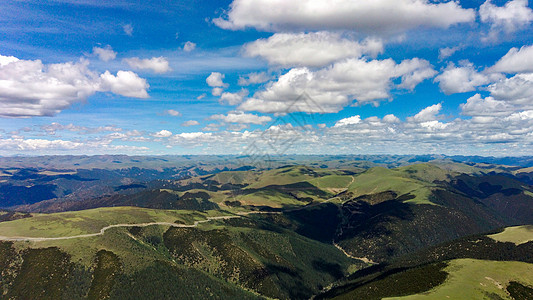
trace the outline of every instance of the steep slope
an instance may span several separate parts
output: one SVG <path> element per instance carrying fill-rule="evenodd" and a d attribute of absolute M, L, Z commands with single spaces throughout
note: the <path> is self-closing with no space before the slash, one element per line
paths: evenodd
<path fill-rule="evenodd" d="M 42 238 L 29 241 L 0 242 L 0 265 L 3 269 L 0 284 L 4 294 L 11 295 L 16 299 L 20 298 L 24 290 L 30 290 L 37 299 L 57 299 L 66 297 L 70 299 L 110 297 L 116 299 L 204 298 L 216 297 L 220 299 L 254 299 L 261 295 L 283 299 L 308 298 L 333 282 L 362 267 L 363 263 L 346 256 L 332 245 L 319 242 L 261 220 L 242 216 L 235 216 L 231 219 L 207 219 L 209 215 L 217 215 L 215 211 L 201 213 L 194 211 L 164 211 L 139 208 L 100 208 L 95 210 L 50 214 L 39 214 L 29 218 L 0 223 L 2 235 L 17 237 L 31 236 Z M 109 228 L 98 235 L 81 236 L 70 239 L 44 239 L 44 237 L 64 237 L 97 232 L 107 224 L 119 223 L 140 224 L 135 226 L 121 225 Z M 149 222 L 167 222 L 190 227 L 175 227 Z M 32 290 L 32 282 L 40 282 L 37 290 Z"/>
<path fill-rule="evenodd" d="M 344 202 L 341 206 L 343 222 L 339 227 L 335 242 L 354 257 L 365 257 L 376 262 L 382 262 L 437 244 L 464 236 L 485 232 L 504 226 L 531 223 L 533 198 L 529 194 L 529 187 L 511 177 L 495 175 L 469 175 L 446 171 L 428 164 L 422 164 L 390 170 L 382 168 L 374 168 L 356 177 L 354 182 L 350 185 L 348 193 L 356 197 Z"/>
<path fill-rule="evenodd" d="M 318 296 L 317 298 L 354 299 L 354 298 L 377 299 L 384 297 L 396 297 L 419 294 L 406 299 L 417 299 L 421 298 L 438 299 L 449 297 L 453 299 L 475 299 L 489 297 L 509 299 L 509 295 L 515 295 L 532 291 L 531 287 L 533 282 L 533 241 L 516 244 L 512 242 L 504 242 L 496 240 L 492 237 L 505 237 L 512 236 L 517 229 L 526 230 L 522 227 L 518 228 L 514 227 L 503 230 L 499 233 L 483 234 L 464 237 L 397 258 L 381 265 L 376 265 L 357 272 L 336 284 L 334 288 Z M 527 298 L 512 298 L 514 299 L 529 299 Z"/>

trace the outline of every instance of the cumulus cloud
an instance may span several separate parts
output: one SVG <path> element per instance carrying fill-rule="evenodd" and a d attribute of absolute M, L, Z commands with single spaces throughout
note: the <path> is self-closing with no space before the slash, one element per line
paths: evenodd
<path fill-rule="evenodd" d="M 204 133 L 206 132 L 190 132 L 184 133 L 176 134 L 169 139 L 169 143 L 172 145 L 178 145 L 188 147 L 197 147 L 202 145 L 206 143 L 213 143 L 220 142 L 220 140 L 210 132 Z"/>
<path fill-rule="evenodd" d="M 213 96 L 221 96 L 222 93 L 224 89 L 219 87 L 215 87 L 211 90 L 213 91 L 211 92 Z"/>
<path fill-rule="evenodd" d="M 131 58 L 127 58 L 123 60 L 125 62 L 131 67 L 138 70 L 151 70 L 156 73 L 165 73 L 171 70 L 168 60 L 164 57 L 153 57 L 149 59 L 141 59 L 137 57 L 133 57 Z"/>
<path fill-rule="evenodd" d="M 167 130 L 163 130 L 156 132 L 151 135 L 157 138 L 167 138 L 171 136 L 172 136 L 172 132 L 171 132 Z"/>
<path fill-rule="evenodd" d="M 57 140 L 35 139 L 11 138 L 13 139 L 0 139 L 0 144 L 3 149 L 9 148 L 15 146 L 21 151 L 30 150 L 56 149 L 69 150 L 80 148 L 85 145 L 82 143 L 64 140 Z"/>
<path fill-rule="evenodd" d="M 116 76 L 111 74 L 109 71 L 107 71 L 100 75 L 101 84 L 101 88 L 105 91 L 110 91 L 116 94 L 121 95 L 126 97 L 143 98 L 148 98 L 149 96 L 146 90 L 149 86 L 145 79 L 141 78 L 135 73 L 131 71 L 118 71 Z"/>
<path fill-rule="evenodd" d="M 519 49 L 517 48 L 512 48 L 499 60 L 489 70 L 493 72 L 516 73 L 529 72 L 533 72 L 533 44 L 528 46 L 524 46 Z"/>
<path fill-rule="evenodd" d="M 337 123 L 333 126 L 335 127 L 338 127 L 343 126 L 357 124 L 361 122 L 361 118 L 359 115 L 355 115 L 357 116 L 354 116 L 342 119 L 336 122 Z"/>
<path fill-rule="evenodd" d="M 513 110 L 512 106 L 504 101 L 496 100 L 492 97 L 482 98 L 480 94 L 476 94 L 468 99 L 466 103 L 460 105 L 463 115 L 479 117 L 480 116 L 501 116 L 507 114 Z"/>
<path fill-rule="evenodd" d="M 129 36 L 132 36 L 133 32 L 133 26 L 131 24 L 127 24 L 122 26 L 125 34 Z"/>
<path fill-rule="evenodd" d="M 432 67 L 428 61 L 422 59 L 416 58 L 405 60 L 395 67 L 394 74 L 395 76 L 399 76 L 401 80 L 397 87 L 403 89 L 412 90 L 421 82 L 429 78 L 434 77 L 437 73 Z"/>
<path fill-rule="evenodd" d="M 8 154 L 13 152 L 18 153 L 22 152 L 35 153 L 34 151 L 39 151 L 39 153 L 57 154 L 58 153 L 77 153 L 81 154 L 94 153 L 121 153 L 144 152 L 149 149 L 146 147 L 119 145 L 112 145 L 112 139 L 103 139 L 80 141 L 73 141 L 58 139 L 50 140 L 44 139 L 26 138 L 17 136 L 5 139 L 0 139 L 0 153 L 4 154 Z"/>
<path fill-rule="evenodd" d="M 233 112 L 226 115 L 219 114 L 211 116 L 210 119 L 215 120 L 220 120 L 226 123 L 234 123 L 251 124 L 255 124 L 259 125 L 268 122 L 272 121 L 272 118 L 268 116 L 259 116 L 254 114 L 250 114 L 242 112 Z"/>
<path fill-rule="evenodd" d="M 186 52 L 190 52 L 196 49 L 196 44 L 192 42 L 188 41 L 184 44 L 183 49 Z"/>
<path fill-rule="evenodd" d="M 220 73 L 221 72 L 212 72 L 206 79 L 206 83 L 211 87 L 227 87 L 228 85 L 223 82 L 223 80 L 225 77 L 225 75 Z"/>
<path fill-rule="evenodd" d="M 361 43 L 342 38 L 340 34 L 336 33 L 322 31 L 323 32 L 301 33 L 277 33 L 266 39 L 260 39 L 244 46 L 244 51 L 246 55 L 254 57 L 260 57 L 266 60 L 270 64 L 286 67 L 301 66 L 317 67 L 324 66 L 344 58 L 355 57 L 359 57 L 365 54 L 369 54 L 375 56 L 383 51 L 383 44 L 381 40 L 375 39 L 366 39 Z"/>
<path fill-rule="evenodd" d="M 120 132 L 115 132 L 104 136 L 102 140 L 117 140 L 133 142 L 146 142 L 152 140 L 148 138 L 143 136 L 142 137 L 142 133 L 136 130 L 131 130 L 133 131 L 128 131 L 124 133 Z"/>
<path fill-rule="evenodd" d="M 219 115 L 211 119 L 219 120 L 226 125 L 226 130 L 219 130 L 221 124 L 210 124 L 202 130 L 211 132 L 193 132 L 174 134 L 163 130 L 151 134 L 152 138 L 145 138 L 140 132 L 130 131 L 115 131 L 93 140 L 64 141 L 58 138 L 52 140 L 40 139 L 28 139 L 18 136 L 0 139 L 0 148 L 2 153 L 38 150 L 42 153 L 58 153 L 62 151 L 86 153 L 96 150 L 102 152 L 143 151 L 148 148 L 111 144 L 116 141 L 158 142 L 168 146 L 177 145 L 188 148 L 201 147 L 202 151 L 212 153 L 240 153 L 252 145 L 269 153 L 322 153 L 326 154 L 339 153 L 384 153 L 401 154 L 426 153 L 498 155 L 508 155 L 509 151 L 517 155 L 528 155 L 529 145 L 533 145 L 533 109 L 525 109 L 505 100 L 477 95 L 468 99 L 461 107 L 462 113 L 471 119 L 454 119 L 447 122 L 438 120 L 443 105 L 436 104 L 423 109 L 403 122 L 393 115 L 387 115 L 382 118 L 374 116 L 363 119 L 358 116 L 354 116 L 338 120 L 335 125 L 329 128 L 322 124 L 315 126 L 294 126 L 289 122 L 294 119 L 287 116 L 286 122 L 259 129 L 240 131 L 261 116 L 251 117 L 245 112 L 231 112 L 226 115 Z M 49 126 L 59 130 L 80 130 L 81 126 L 53 124 Z M 264 135 L 273 135 L 280 143 L 279 149 L 274 145 L 269 145 L 270 140 L 265 140 Z M 290 141 L 290 147 L 282 147 L 284 141 Z M 505 101 L 505 107 L 500 106 Z"/>
<path fill-rule="evenodd" d="M 474 21 L 475 13 L 473 9 L 463 9 L 457 2 L 433 3 L 427 0 L 385 0 L 363 1 L 337 0 L 333 2 L 324 0 L 302 0 L 298 1 L 270 0 L 234 0 L 231 4 L 226 16 L 215 19 L 214 23 L 222 28 L 235 30 L 251 27 L 261 30 L 273 31 L 290 30 L 329 30 L 344 29 L 376 33 L 401 31 L 419 27 L 431 27 L 446 28 L 455 24 Z"/>
<path fill-rule="evenodd" d="M 527 73 L 523 74 L 518 74 L 510 78 L 506 78 L 490 85 L 487 88 L 495 99 L 502 100 L 519 106 L 523 109 L 528 109 L 533 108 L 533 95 L 531 92 L 533 89 L 533 73 Z"/>
<path fill-rule="evenodd" d="M 0 55 L 0 66 L 2 66 L 6 65 L 10 63 L 19 61 L 19 59 L 13 56 L 4 56 Z"/>
<path fill-rule="evenodd" d="M 388 114 L 383 117 L 383 121 L 386 123 L 399 123 L 400 121 L 400 119 L 394 115 L 392 114 Z"/>
<path fill-rule="evenodd" d="M 461 46 L 457 46 L 455 47 L 447 47 L 439 49 L 439 54 L 438 58 L 439 60 L 443 60 L 451 56 L 463 47 Z"/>
<path fill-rule="evenodd" d="M 189 120 L 184 122 L 180 125 L 186 127 L 192 126 L 196 126 L 199 125 L 199 122 L 195 120 Z"/>
<path fill-rule="evenodd" d="M 265 72 L 258 72 L 256 73 L 251 73 L 244 76 L 240 76 L 238 82 L 239 85 L 244 86 L 263 83 L 268 81 L 272 78 Z"/>
<path fill-rule="evenodd" d="M 507 117 L 528 116 L 527 112 L 533 110 L 533 95 L 530 93 L 533 88 L 533 73 L 528 73 L 524 74 L 518 74 L 510 78 L 505 78 L 489 85 L 486 89 L 490 92 L 490 96 L 483 98 L 479 93 L 467 99 L 467 102 L 461 105 L 462 114 L 473 117 L 478 123 L 487 122 L 494 122 L 496 117 L 501 118 Z"/>
<path fill-rule="evenodd" d="M 228 131 L 218 131 L 207 134 L 199 132 L 185 134 L 181 137 L 171 137 L 171 144 L 189 147 L 199 147 L 211 153 L 245 153 L 250 145 L 267 153 L 317 153 L 329 154 L 336 153 L 354 153 L 425 154 L 429 153 L 452 154 L 508 155 L 510 150 L 517 155 L 528 155 L 529 148 L 523 145 L 533 145 L 533 110 L 511 112 L 498 118 L 480 115 L 467 119 L 456 119 L 446 122 L 438 120 L 438 114 L 442 108 L 440 104 L 435 104 L 402 121 L 391 115 L 382 119 L 374 116 L 363 119 L 356 116 L 337 121 L 338 126 L 299 127 L 288 124 L 271 126 L 264 130 L 258 129 L 240 132 Z M 281 145 L 286 141 L 290 141 L 290 147 L 271 145 L 264 139 L 264 135 L 274 135 Z"/>
<path fill-rule="evenodd" d="M 242 110 L 275 113 L 281 113 L 289 111 L 316 112 L 337 112 L 350 103 L 355 99 L 360 104 L 375 103 L 379 100 L 390 98 L 390 88 L 412 89 L 424 79 L 432 77 L 435 72 L 427 61 L 415 58 L 405 60 L 398 64 L 391 59 L 379 60 L 349 59 L 336 63 L 329 67 L 313 71 L 305 67 L 301 68 L 294 68 L 279 77 L 277 81 L 269 83 L 264 90 L 256 92 L 252 97 L 248 99 L 238 108 Z M 304 94 L 308 95 L 312 101 L 297 101 Z M 393 85 L 393 79 L 402 78 L 398 85 Z"/>
<path fill-rule="evenodd" d="M 211 133 L 196 132 L 192 132 L 190 133 L 183 133 L 175 135 L 176 138 L 181 139 L 190 140 L 205 137 L 210 137 L 211 135 Z"/>
<path fill-rule="evenodd" d="M 244 97 L 248 95 L 248 90 L 244 89 L 243 89 L 237 93 L 233 93 L 227 92 L 221 94 L 220 98 L 220 102 L 222 103 L 226 103 L 230 105 L 236 105 L 241 103 Z"/>
<path fill-rule="evenodd" d="M 50 135 L 55 135 L 57 131 L 66 131 L 77 132 L 83 134 L 90 134 L 104 132 L 119 132 L 124 130 L 113 125 L 101 126 L 94 128 L 83 126 L 75 125 L 71 123 L 66 125 L 56 122 L 52 122 L 51 124 L 45 125 L 40 125 L 40 129 L 44 131 Z"/>
<path fill-rule="evenodd" d="M 167 114 L 171 116 L 181 116 L 181 113 L 178 111 L 171 109 L 170 110 L 166 110 L 165 113 L 166 114 Z"/>
<path fill-rule="evenodd" d="M 203 128 L 202 127 L 202 131 L 218 131 L 222 125 L 223 124 L 219 124 L 211 123 L 207 125 Z"/>
<path fill-rule="evenodd" d="M 435 78 L 435 82 L 439 82 L 440 89 L 446 94 L 462 93 L 476 90 L 477 87 L 488 84 L 502 77 L 498 74 L 485 74 L 477 71 L 472 63 L 468 62 L 463 62 L 462 66 L 457 67 L 454 63 L 449 63 L 445 70 Z"/>
<path fill-rule="evenodd" d="M 491 30 L 485 40 L 490 41 L 495 41 L 498 39 L 498 35 L 502 32 L 509 34 L 527 26 L 533 19 L 533 10 L 528 7 L 528 0 L 511 0 L 501 7 L 492 4 L 491 0 L 488 0 L 480 6 L 479 10 L 480 20 L 491 25 Z"/>
<path fill-rule="evenodd" d="M 88 68 L 88 61 L 72 62 L 45 65 L 39 60 L 20 60 L 13 57 L 0 56 L 0 116 L 9 117 L 52 116 L 69 107 L 74 103 L 82 101 L 97 92 L 110 92 L 128 97 L 147 98 L 148 94 L 146 90 L 149 86 L 146 81 L 131 71 L 118 71 L 116 76 L 107 71 L 100 75 Z"/>
<path fill-rule="evenodd" d="M 103 48 L 99 47 L 93 47 L 93 54 L 97 56 L 98 56 L 99 59 L 105 62 L 107 62 L 115 59 L 117 53 L 110 47 L 112 46 L 107 45 L 107 46 Z"/>
<path fill-rule="evenodd" d="M 437 120 L 437 115 L 440 111 L 442 109 L 442 105 L 439 103 L 425 108 L 411 118 L 408 120 L 410 120 L 421 123 L 421 122 L 425 122 Z"/>

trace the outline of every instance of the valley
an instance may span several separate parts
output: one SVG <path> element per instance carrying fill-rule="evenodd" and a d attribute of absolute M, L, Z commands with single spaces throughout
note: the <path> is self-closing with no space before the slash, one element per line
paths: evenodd
<path fill-rule="evenodd" d="M 402 157 L 372 157 L 367 162 L 347 157 L 280 157 L 273 168 L 263 169 L 239 165 L 229 157 L 210 159 L 208 164 L 192 172 L 199 161 L 190 162 L 190 166 L 168 164 L 166 175 L 147 166 L 137 169 L 124 169 L 38 168 L 26 169 L 18 160 L 15 167 L 4 162 L 0 191 L 5 199 L 0 217 L 0 295 L 7 299 L 24 299 L 28 295 L 42 299 L 103 299 L 215 298 L 224 299 L 302 299 L 463 298 L 499 297 L 505 299 L 517 299 L 531 292 L 533 268 L 533 189 L 526 176 L 531 170 L 524 167 L 459 161 L 440 157 L 428 161 Z M 54 198 L 34 202 L 10 195 L 13 186 L 34 186 L 40 182 L 53 186 Z M 88 181 L 96 187 L 83 198 L 80 191 Z"/>

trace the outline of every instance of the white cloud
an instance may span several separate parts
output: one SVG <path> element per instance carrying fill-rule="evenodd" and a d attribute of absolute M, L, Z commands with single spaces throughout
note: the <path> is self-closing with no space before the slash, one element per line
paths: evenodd
<path fill-rule="evenodd" d="M 226 92 L 221 94 L 220 99 L 220 103 L 226 103 L 230 105 L 236 105 L 241 103 L 244 97 L 248 95 L 248 90 L 244 89 L 243 89 L 237 93 L 232 93 Z"/>
<path fill-rule="evenodd" d="M 57 122 L 53 122 L 48 125 L 40 125 L 40 129 L 44 131 L 50 135 L 55 135 L 57 131 L 66 131 L 77 132 L 81 134 L 90 134 L 104 132 L 118 132 L 123 131 L 123 129 L 112 125 L 102 126 L 97 127 L 93 128 L 82 126 L 75 125 L 71 123 L 67 125 L 64 125 Z"/>
<path fill-rule="evenodd" d="M 131 71 L 118 71 L 116 76 L 112 75 L 109 71 L 107 71 L 100 75 L 101 82 L 101 86 L 105 92 L 108 90 L 116 94 L 121 95 L 126 97 L 143 98 L 148 98 L 149 96 L 146 90 L 149 86 L 145 79 L 141 78 L 135 73 Z"/>
<path fill-rule="evenodd" d="M 173 116 L 181 116 L 181 113 L 178 111 L 171 109 L 170 110 L 166 110 L 165 113 L 166 114 Z"/>
<path fill-rule="evenodd" d="M 152 136 L 156 137 L 157 138 L 167 138 L 171 136 L 172 136 L 172 132 L 171 132 L 167 130 L 161 130 L 161 131 L 153 133 Z"/>
<path fill-rule="evenodd" d="M 512 48 L 499 60 L 488 70 L 495 72 L 514 73 L 529 72 L 533 72 L 533 45 L 528 46 L 524 46 L 519 49 L 517 48 Z"/>
<path fill-rule="evenodd" d="M 126 35 L 131 36 L 132 36 L 133 32 L 133 26 L 131 24 L 127 24 L 122 26 L 124 31 Z"/>
<path fill-rule="evenodd" d="M 123 60 L 125 62 L 131 67 L 138 70 L 151 70 L 156 73 L 165 73 L 171 70 L 168 60 L 164 57 L 153 57 L 150 59 L 141 59 L 137 57 L 133 57 L 131 58 L 127 58 Z"/>
<path fill-rule="evenodd" d="M 194 50 L 195 50 L 196 46 L 196 44 L 192 42 L 188 41 L 184 44 L 183 49 L 186 52 L 190 52 Z"/>
<path fill-rule="evenodd" d="M 194 139 L 202 137 L 208 137 L 212 135 L 210 133 L 196 132 L 192 132 L 190 133 L 184 133 L 178 134 L 175 136 L 180 138 L 187 139 Z"/>
<path fill-rule="evenodd" d="M 238 82 L 239 85 L 244 86 L 263 83 L 268 81 L 272 78 L 265 72 L 258 72 L 256 73 L 250 73 L 245 76 L 240 76 Z"/>
<path fill-rule="evenodd" d="M 111 145 L 112 139 L 102 139 L 82 141 L 73 141 L 57 139 L 52 140 L 18 137 L 19 136 L 6 139 L 0 139 L 0 153 L 5 154 L 27 152 L 33 154 L 36 150 L 40 153 L 53 154 L 76 153 L 80 154 L 95 153 L 121 153 L 146 152 L 148 148 L 144 147 L 121 145 Z"/>
<path fill-rule="evenodd" d="M 215 120 L 220 120 L 226 123 L 232 123 L 253 124 L 257 124 L 259 125 L 268 122 L 272 121 L 272 118 L 268 116 L 261 116 L 240 112 L 235 112 L 233 113 L 229 113 L 225 115 L 220 114 L 211 116 L 210 119 Z"/>
<path fill-rule="evenodd" d="M 180 125 L 183 126 L 187 127 L 191 126 L 195 126 L 199 125 L 199 122 L 195 120 L 189 120 L 184 122 Z"/>
<path fill-rule="evenodd" d="M 498 118 L 482 116 L 474 116 L 470 119 L 456 119 L 446 122 L 437 120 L 442 106 L 437 104 L 422 110 L 417 114 L 402 122 L 393 116 L 383 118 L 373 117 L 362 119 L 355 117 L 338 122 L 348 124 L 343 126 L 294 127 L 290 124 L 282 125 L 274 125 L 265 130 L 256 129 L 252 131 L 236 132 L 227 130 L 212 132 L 208 135 L 199 132 L 186 134 L 182 137 L 172 137 L 171 143 L 189 147 L 201 147 L 208 153 L 243 153 L 252 145 L 270 154 L 280 150 L 287 154 L 294 153 L 320 153 L 324 154 L 341 153 L 354 153 L 425 154 L 430 153 L 443 154 L 455 154 L 508 155 L 509 151 L 518 155 L 527 155 L 529 149 L 527 145 L 533 145 L 533 110 L 517 111 Z M 282 144 L 277 149 L 275 144 L 269 146 L 263 137 L 272 134 Z M 283 148 L 283 141 L 290 141 L 291 147 Z"/>
<path fill-rule="evenodd" d="M 211 93 L 212 93 L 213 96 L 220 96 L 222 94 L 223 90 L 223 88 L 218 87 L 214 87 L 216 88 L 213 88 Z"/>
<path fill-rule="evenodd" d="M 245 45 L 244 50 L 246 55 L 254 57 L 260 57 L 266 60 L 271 64 L 286 67 L 302 66 L 319 67 L 327 65 L 341 59 L 353 57 L 358 58 L 365 54 L 369 54 L 375 56 L 383 51 L 383 44 L 381 40 L 375 39 L 367 39 L 361 43 L 342 38 L 340 34 L 336 33 L 322 31 L 323 32 L 301 33 L 277 33 L 266 39 L 260 39 Z"/>
<path fill-rule="evenodd" d="M 206 132 L 189 132 L 187 133 L 176 134 L 169 139 L 170 145 L 179 145 L 187 147 L 196 147 L 206 143 L 216 143 L 221 141 L 210 132 L 204 133 Z"/>
<path fill-rule="evenodd" d="M 200 100 L 206 97 L 208 95 L 205 93 L 202 94 L 196 97 L 197 100 Z"/>
<path fill-rule="evenodd" d="M 386 123 L 399 123 L 400 121 L 400 119 L 394 115 L 392 114 L 388 114 L 383 117 L 383 121 Z"/>
<path fill-rule="evenodd" d="M 0 66 L 2 66 L 6 65 L 10 63 L 19 61 L 19 59 L 13 56 L 4 56 L 0 55 Z"/>
<path fill-rule="evenodd" d="M 355 115 L 357 116 L 354 116 L 342 119 L 336 122 L 337 123 L 333 126 L 335 127 L 338 127 L 343 126 L 357 124 L 361 122 L 361 119 L 359 115 Z"/>
<path fill-rule="evenodd" d="M 227 84 L 224 83 L 223 80 L 225 77 L 225 75 L 218 72 L 212 72 L 206 79 L 206 83 L 211 87 L 227 87 Z"/>
<path fill-rule="evenodd" d="M 202 127 L 202 131 L 218 131 L 222 125 L 223 124 L 219 124 L 211 123 L 207 125 L 203 128 Z"/>
<path fill-rule="evenodd" d="M 464 62 L 461 67 L 456 67 L 454 63 L 449 63 L 445 70 L 435 78 L 434 82 L 439 82 L 440 89 L 446 94 L 462 93 L 476 90 L 477 87 L 488 84 L 502 77 L 500 74 L 486 74 L 478 72 L 475 68 L 474 65 L 468 62 Z"/>
<path fill-rule="evenodd" d="M 479 10 L 480 18 L 482 22 L 491 24 L 491 30 L 485 40 L 490 41 L 496 41 L 500 32 L 503 32 L 509 34 L 527 26 L 533 19 L 533 10 L 528 7 L 528 0 L 512 0 L 506 3 L 502 8 L 495 5 L 489 0 L 488 0 L 480 6 Z"/>
<path fill-rule="evenodd" d="M 379 60 L 349 59 L 336 63 L 332 66 L 315 71 L 305 68 L 294 68 L 279 77 L 277 81 L 267 84 L 266 89 L 255 93 L 253 97 L 247 99 L 239 108 L 246 111 L 273 112 L 301 111 L 308 112 L 336 112 L 351 103 L 354 98 L 358 104 L 375 103 L 379 100 L 390 98 L 390 89 L 394 87 L 399 88 L 412 89 L 421 81 L 434 75 L 435 73 L 427 61 L 415 58 L 406 60 L 397 65 L 392 59 Z M 312 101 L 295 101 L 306 92 Z M 402 78 L 400 85 L 395 86 L 392 81 L 397 78 Z"/>
<path fill-rule="evenodd" d="M 85 145 L 82 143 L 64 140 L 56 140 L 34 139 L 25 139 L 18 137 L 20 138 L 8 139 L 0 139 L 0 145 L 3 149 L 10 148 L 14 146 L 19 150 L 24 151 L 31 150 L 54 149 L 61 149 L 68 150 L 77 149 L 82 147 Z"/>
<path fill-rule="evenodd" d="M 529 111 L 524 111 L 512 113 L 512 114 L 505 118 L 506 121 L 520 121 L 533 120 L 533 110 L 527 110 Z M 531 134 L 531 132 L 526 128 L 524 128 L 524 132 Z"/>
<path fill-rule="evenodd" d="M 504 101 L 496 100 L 492 97 L 487 97 L 483 99 L 480 94 L 476 94 L 469 98 L 466 103 L 460 105 L 462 112 L 462 114 L 470 116 L 500 116 L 508 114 L 513 111 L 513 107 Z"/>
<path fill-rule="evenodd" d="M 439 49 L 439 57 L 438 55 L 439 60 L 443 60 L 451 56 L 463 47 L 461 46 L 457 46 L 455 47 L 447 47 Z"/>
<path fill-rule="evenodd" d="M 302 0 L 296 1 L 274 0 L 234 0 L 231 4 L 227 16 L 215 19 L 214 23 L 223 29 L 241 29 L 252 27 L 262 30 L 274 31 L 287 30 L 307 30 L 342 29 L 355 30 L 361 32 L 396 32 L 419 27 L 431 27 L 446 28 L 455 24 L 474 21 L 475 13 L 473 9 L 462 9 L 457 2 L 431 3 L 426 0 L 384 0 L 362 1 L 340 0 L 331 1 L 321 0 Z"/>
<path fill-rule="evenodd" d="M 403 60 L 400 64 L 395 67 L 394 74 L 396 76 L 401 77 L 401 83 L 396 87 L 403 89 L 413 90 L 419 83 L 429 78 L 434 77 L 437 73 L 432 67 L 428 61 L 422 59 L 416 58 L 412 58 L 414 59 Z"/>
<path fill-rule="evenodd" d="M 107 46 L 103 48 L 99 47 L 93 47 L 93 54 L 98 56 L 99 59 L 105 62 L 107 62 L 115 59 L 117 53 L 110 47 L 112 46 L 107 45 Z"/>
<path fill-rule="evenodd" d="M 139 77 L 135 73 L 127 71 L 119 71 L 116 77 L 107 71 L 100 75 L 88 68 L 88 61 L 83 60 L 77 63 L 71 62 L 45 65 L 39 60 L 19 60 L 12 57 L 0 56 L 0 116 L 9 117 L 52 116 L 69 107 L 74 103 L 83 101 L 95 93 L 110 91 L 117 94 L 129 97 L 148 98 L 146 90 L 149 87 L 145 80 Z"/>
<path fill-rule="evenodd" d="M 469 99 L 461 107 L 464 115 L 472 116 L 471 119 L 454 119 L 447 122 L 438 120 L 442 106 L 438 104 L 425 108 L 415 115 L 407 118 L 403 122 L 393 115 L 387 115 L 381 119 L 374 116 L 363 119 L 356 116 L 339 120 L 338 125 L 329 128 L 323 125 L 298 127 L 290 124 L 274 125 L 264 130 L 260 129 L 240 131 L 248 125 L 244 123 L 226 123 L 223 119 L 234 120 L 232 114 L 239 115 L 244 112 L 233 112 L 215 118 L 223 121 L 221 124 L 209 124 L 204 130 L 213 132 L 193 132 L 174 134 L 164 138 L 144 138 L 140 132 L 114 132 L 93 140 L 62 141 L 59 137 L 55 142 L 42 139 L 35 141 L 16 136 L 6 139 L 0 139 L 0 152 L 5 153 L 37 150 L 41 153 L 62 153 L 62 151 L 85 153 L 97 151 L 104 152 L 145 151 L 147 147 L 135 147 L 110 144 L 118 141 L 157 142 L 167 146 L 177 145 L 189 148 L 200 147 L 202 153 L 218 154 L 223 153 L 242 153 L 252 145 L 269 153 L 281 152 L 288 154 L 322 153 L 320 154 L 354 153 L 425 154 L 429 153 L 444 154 L 455 154 L 506 155 L 510 152 L 516 155 L 528 155 L 533 141 L 533 109 L 523 109 L 511 103 L 505 102 L 513 107 L 508 112 L 498 108 L 498 99 L 482 98 L 478 96 Z M 54 128 L 68 130 L 78 130 L 80 126 L 72 125 L 49 124 Z M 274 135 L 281 145 L 267 145 L 272 141 L 263 139 L 265 135 Z M 285 141 L 290 141 L 290 148 L 283 147 Z M 222 124 L 226 126 L 226 130 L 219 130 Z M 237 117 L 236 122 L 246 118 Z M 293 120 L 287 115 L 287 121 Z"/>
<path fill-rule="evenodd" d="M 506 78 L 490 85 L 487 88 L 495 99 L 501 100 L 520 106 L 522 109 L 527 108 L 533 108 L 533 95 L 531 91 L 533 90 L 533 73 L 527 73 L 523 74 L 518 74 L 510 78 Z"/>
<path fill-rule="evenodd" d="M 3 63 L 0 67 L 0 115 L 9 117 L 48 116 L 55 115 L 75 102 L 82 101 L 99 90 L 97 75 L 88 69 L 88 62 L 70 63 L 45 65 L 39 60 L 15 60 L 11 58 L 2 58 Z"/>
<path fill-rule="evenodd" d="M 420 123 L 424 122 L 433 121 L 437 120 L 437 115 L 440 111 L 442 109 L 442 105 L 439 103 L 425 108 L 418 113 L 414 116 L 408 119 L 416 122 Z"/>

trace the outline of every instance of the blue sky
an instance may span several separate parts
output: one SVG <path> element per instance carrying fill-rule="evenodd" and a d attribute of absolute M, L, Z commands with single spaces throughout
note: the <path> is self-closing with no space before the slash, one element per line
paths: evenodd
<path fill-rule="evenodd" d="M 258 145 L 263 153 L 356 154 L 420 154 L 424 153 L 503 156 L 530 155 L 533 137 L 533 11 L 528 1 L 437 1 L 419 0 L 333 1 L 311 0 L 293 1 L 263 0 L 204 1 L 92 1 L 88 0 L 22 1 L 7 0 L 0 3 L 0 155 L 79 154 L 245 154 Z"/>

